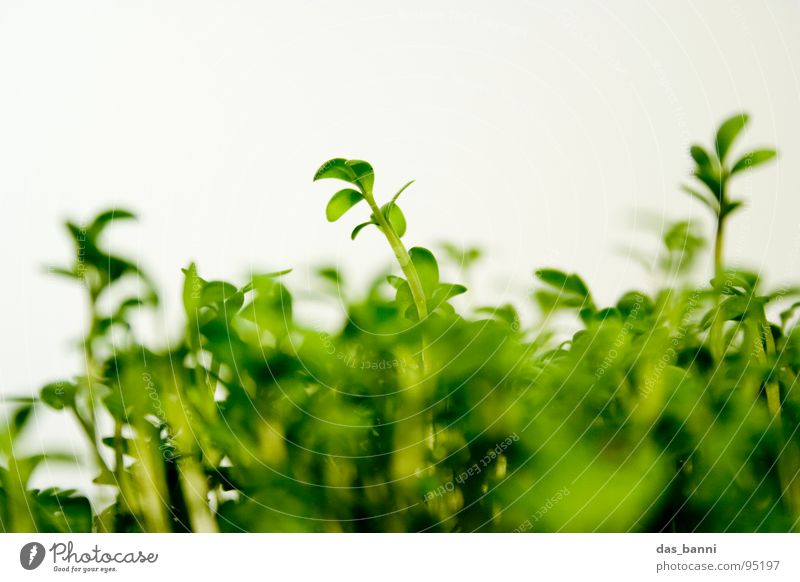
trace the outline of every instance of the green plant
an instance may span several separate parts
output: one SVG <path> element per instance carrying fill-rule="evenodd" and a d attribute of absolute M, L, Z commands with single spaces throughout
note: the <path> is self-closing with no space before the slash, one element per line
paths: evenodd
<path fill-rule="evenodd" d="M 695 163 L 694 176 L 705 190 L 698 190 L 688 185 L 682 186 L 685 191 L 710 209 L 715 218 L 714 255 L 715 276 L 719 276 L 723 269 L 723 247 L 726 219 L 744 203 L 740 200 L 732 199 L 729 192 L 729 182 L 734 176 L 776 158 L 776 151 L 772 149 L 757 149 L 744 154 L 731 165 L 728 160 L 734 142 L 749 121 L 749 116 L 745 113 L 737 113 L 722 123 L 716 132 L 713 149 L 709 151 L 699 144 L 691 145 L 690 152 Z"/>
<path fill-rule="evenodd" d="M 371 225 L 376 227 L 386 238 L 405 277 L 389 276 L 387 281 L 395 288 L 397 304 L 404 309 L 405 316 L 412 320 L 422 321 L 432 312 L 446 310 L 452 313 L 452 308 L 448 302 L 453 298 L 466 292 L 466 286 L 440 282 L 438 262 L 431 251 L 422 247 L 413 247 L 408 251 L 401 240 L 406 233 L 407 221 L 397 201 L 400 196 L 414 181 L 409 181 L 386 203 L 379 207 L 373 194 L 374 174 L 372 166 L 365 161 L 334 158 L 324 163 L 316 173 L 313 180 L 336 179 L 349 183 L 357 189 L 347 188 L 337 191 L 328 202 L 325 215 L 330 222 L 335 222 L 349 210 L 363 200 L 367 203 L 371 213 L 368 221 L 358 224 L 351 233 L 351 239 L 355 239 L 362 230 Z M 425 366 L 426 341 L 423 335 L 421 357 Z"/>
<path fill-rule="evenodd" d="M 747 118 L 738 115 L 718 131 L 716 150 L 695 172 L 711 194 L 698 196 L 716 213 L 716 267 L 711 284 L 695 286 L 682 277 L 703 248 L 703 236 L 686 220 L 667 228 L 657 265 L 671 285 L 630 291 L 607 305 L 578 274 L 551 268 L 535 270 L 534 301 L 542 313 L 571 313 L 576 330 L 567 336 L 540 321 L 525 321 L 517 304 L 450 303 L 465 287 L 440 282 L 439 263 L 428 249 L 403 245 L 407 222 L 397 203 L 401 191 L 380 207 L 373 194 L 374 174 L 369 163 L 338 158 L 325 164 L 315 177 L 342 179 L 351 186 L 333 195 L 326 214 L 333 222 L 364 200 L 371 214 L 351 235 L 373 225 L 385 236 L 400 266 L 401 275 L 378 276 L 361 294 L 348 286 L 346 274 L 330 266 L 318 269 L 319 294 L 345 302 L 341 325 L 325 331 L 298 323 L 289 270 L 255 274 L 239 284 L 205 277 L 193 262 L 184 271 L 182 334 L 156 349 L 142 340 L 136 321 L 154 312 L 159 298 L 150 279 L 134 262 L 107 249 L 103 234 L 120 219 L 133 220 L 131 212 L 110 209 L 85 225 L 66 224 L 76 249 L 73 266 L 51 271 L 80 283 L 86 292 L 89 317 L 79 356 L 86 367 L 80 375 L 48 383 L 35 396 L 5 399 L 0 427 L 0 530 L 9 531 L 649 531 L 797 531 L 800 520 L 800 338 L 795 287 L 765 290 L 756 273 L 724 267 L 721 252 L 725 218 L 739 206 L 728 194 L 727 180 L 746 168 L 738 162 L 726 169 L 728 149 Z M 85 436 L 87 454 L 76 460 L 55 451 L 29 454 L 22 438 L 39 406 L 69 414 Z M 91 467 L 110 502 L 101 504 L 80 491 L 33 487 L 39 466 L 55 461 Z M 444 251 L 456 266 L 475 262 L 481 252 L 445 245 Z M 756 152 L 745 157 L 752 166 L 774 155 Z M 780 306 L 780 317 L 771 319 L 766 309 Z"/>

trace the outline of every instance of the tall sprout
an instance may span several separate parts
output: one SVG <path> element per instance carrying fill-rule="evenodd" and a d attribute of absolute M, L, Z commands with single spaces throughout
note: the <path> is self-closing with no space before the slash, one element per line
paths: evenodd
<path fill-rule="evenodd" d="M 683 190 L 698 200 L 713 213 L 715 220 L 714 255 L 714 266 L 715 276 L 719 277 L 723 270 L 723 249 L 725 226 L 728 217 L 743 205 L 743 201 L 731 198 L 729 187 L 730 180 L 735 176 L 775 158 L 777 151 L 767 148 L 755 149 L 744 154 L 735 162 L 731 164 L 729 158 L 732 145 L 749 121 L 749 116 L 745 113 L 737 113 L 721 124 L 716 133 L 713 147 L 710 151 L 697 143 L 691 146 L 690 153 L 695 163 L 693 175 L 700 184 L 700 189 L 687 185 L 682 186 Z"/>

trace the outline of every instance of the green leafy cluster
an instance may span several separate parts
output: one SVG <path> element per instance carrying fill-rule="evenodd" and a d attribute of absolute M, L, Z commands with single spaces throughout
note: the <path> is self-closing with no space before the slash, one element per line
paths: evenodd
<path fill-rule="evenodd" d="M 121 209 L 103 213 L 86 227 L 67 224 L 77 248 L 73 266 L 53 271 L 83 283 L 90 317 L 83 343 L 84 374 L 45 385 L 36 397 L 7 399 L 0 431 L 0 529 L 7 531 L 311 531 L 797 531 L 800 518 L 800 392 L 800 338 L 795 287 L 765 289 L 757 274 L 725 266 L 719 253 L 711 283 L 698 287 L 675 277 L 697 261 L 706 240 L 688 220 L 666 229 L 657 267 L 682 283 L 653 290 L 633 289 L 608 306 L 598 301 L 580 275 L 550 268 L 534 271 L 532 298 L 542 313 L 542 322 L 524 322 L 514 304 L 468 306 L 465 286 L 439 280 L 446 263 L 464 278 L 480 259 L 480 250 L 445 245 L 441 263 L 431 250 L 403 244 L 408 224 L 397 202 L 411 181 L 380 206 L 374 196 L 374 171 L 367 162 L 337 158 L 325 163 L 314 178 L 345 181 L 327 205 L 327 220 L 336 221 L 363 202 L 371 213 L 352 232 L 352 238 L 369 225 L 381 232 L 398 263 L 399 273 L 377 278 L 362 294 L 349 293 L 345 275 L 331 266 L 319 270 L 319 295 L 346 301 L 344 323 L 331 333 L 297 322 L 288 271 L 258 274 L 240 283 L 203 277 L 194 263 L 183 270 L 185 329 L 164 348 L 149 347 L 138 335 L 133 315 L 155 309 L 159 299 L 146 275 L 135 264 L 104 249 L 103 232 L 114 220 L 134 217 Z M 748 118 L 740 114 L 721 125 L 713 153 L 694 145 L 695 176 L 707 190 L 686 189 L 715 212 L 717 249 L 721 249 L 724 219 L 741 204 L 729 196 L 729 178 L 774 156 L 773 150 L 756 150 L 729 166 L 730 146 Z M 41 406 L 71 415 L 85 435 L 89 456 L 76 459 L 57 453 L 27 455 L 21 436 Z M 84 491 L 32 488 L 31 478 L 44 463 L 80 463 L 91 468 L 110 503 L 88 499 Z M 565 339 L 548 328 L 553 313 L 572 317 L 577 330 Z"/>

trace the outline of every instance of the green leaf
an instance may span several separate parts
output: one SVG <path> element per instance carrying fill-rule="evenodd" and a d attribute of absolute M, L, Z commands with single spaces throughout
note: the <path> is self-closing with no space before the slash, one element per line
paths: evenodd
<path fill-rule="evenodd" d="M 243 293 L 246 293 L 254 289 L 254 280 L 256 277 L 260 279 L 274 279 L 290 273 L 294 270 L 291 268 L 283 269 L 283 270 L 265 273 L 261 273 L 253 276 L 250 281 L 243 286 L 240 291 Z"/>
<path fill-rule="evenodd" d="M 395 300 L 399 311 L 405 314 L 406 317 L 412 320 L 417 320 L 417 312 L 414 303 L 413 295 L 411 291 L 410 286 L 405 279 L 400 279 L 396 288 L 396 296 Z"/>
<path fill-rule="evenodd" d="M 751 151 L 740 158 L 734 165 L 731 171 L 731 174 L 748 170 L 756 166 L 771 160 L 776 157 L 777 153 L 775 150 L 769 149 L 761 149 L 759 150 Z"/>
<path fill-rule="evenodd" d="M 545 283 L 555 287 L 565 287 L 569 275 L 559 270 L 546 268 L 535 271 L 535 276 Z"/>
<path fill-rule="evenodd" d="M 87 230 L 88 236 L 95 240 L 109 223 L 115 220 L 127 220 L 136 219 L 135 213 L 122 209 L 109 209 L 97 215 Z"/>
<path fill-rule="evenodd" d="M 723 321 L 741 321 L 743 317 L 756 308 L 758 303 L 751 298 L 746 296 L 737 295 L 726 298 L 720 305 L 718 311 Z"/>
<path fill-rule="evenodd" d="M 540 269 L 535 272 L 535 276 L 543 282 L 564 292 L 572 293 L 584 298 L 588 298 L 590 294 L 588 288 L 581 278 L 575 274 L 567 274 L 562 271 L 554 269 Z"/>
<path fill-rule="evenodd" d="M 368 194 L 372 192 L 374 180 L 374 172 L 372 167 L 368 162 L 361 160 L 347 160 L 343 158 L 335 158 L 328 161 L 319 168 L 314 177 L 314 181 L 331 178 L 340 179 L 355 185 L 361 190 L 362 194 Z"/>
<path fill-rule="evenodd" d="M 663 238 L 664 244 L 669 251 L 678 252 L 690 251 L 702 247 L 704 243 L 704 239 L 696 233 L 694 225 L 688 221 L 679 221 L 672 224 L 667 228 Z"/>
<path fill-rule="evenodd" d="M 573 294 L 568 294 L 542 289 L 536 289 L 533 294 L 535 301 L 544 312 L 549 312 L 556 309 L 567 308 L 579 308 L 585 305 L 585 300 L 580 297 Z"/>
<path fill-rule="evenodd" d="M 74 269 L 69 268 L 55 267 L 48 267 L 46 271 L 49 274 L 80 280 L 82 277 L 80 274 L 76 273 Z"/>
<path fill-rule="evenodd" d="M 592 315 L 593 319 L 600 321 L 607 319 L 613 318 L 617 318 L 621 317 L 620 311 L 615 307 L 608 307 L 595 312 Z"/>
<path fill-rule="evenodd" d="M 351 233 L 351 240 L 355 240 L 355 239 L 363 228 L 372 224 L 376 224 L 372 221 L 367 221 L 356 226 Z"/>
<path fill-rule="evenodd" d="M 48 384 L 41 389 L 41 398 L 44 403 L 54 409 L 59 410 L 69 407 L 74 406 L 77 387 L 76 383 L 65 381 Z"/>
<path fill-rule="evenodd" d="M 681 185 L 681 189 L 688 194 L 698 200 L 704 205 L 710 209 L 717 215 L 719 212 L 719 202 L 714 198 L 712 198 L 687 185 Z"/>
<path fill-rule="evenodd" d="M 407 223 L 404 215 L 400 208 L 395 203 L 391 202 L 382 208 L 382 212 L 399 238 L 400 237 L 404 236 L 407 228 Z"/>
<path fill-rule="evenodd" d="M 414 247 L 409 250 L 409 254 L 417 272 L 426 295 L 431 297 L 439 282 L 439 273 L 438 264 L 433 254 L 429 250 L 422 247 Z"/>
<path fill-rule="evenodd" d="M 519 314 L 512 304 L 507 303 L 500 306 L 486 306 L 475 309 L 476 313 L 491 315 L 490 316 L 494 319 L 505 323 L 510 326 L 518 326 L 520 321 Z"/>
<path fill-rule="evenodd" d="M 87 532 L 92 530 L 92 509 L 89 500 L 85 497 L 77 495 L 74 490 L 62 490 L 54 488 L 50 488 L 42 491 L 35 490 L 31 492 L 31 499 L 38 531 L 44 533 L 59 533 L 70 534 L 76 532 Z"/>
<path fill-rule="evenodd" d="M 111 255 L 101 255 L 95 264 L 99 271 L 105 273 L 108 278 L 109 282 L 113 282 L 120 278 L 127 273 L 137 274 L 141 275 L 139 268 L 131 262 L 125 259 Z"/>
<path fill-rule="evenodd" d="M 78 240 L 79 236 L 85 238 L 85 229 L 74 223 L 70 221 L 66 221 L 64 224 L 67 229 L 73 238 L 73 239 Z"/>
<path fill-rule="evenodd" d="M 749 117 L 746 113 L 739 113 L 734 115 L 721 124 L 717 132 L 715 140 L 715 145 L 717 154 L 720 161 L 724 162 L 726 156 L 732 144 L 738 135 L 747 124 Z"/>
<path fill-rule="evenodd" d="M 204 286 L 201 297 L 201 304 L 202 306 L 222 303 L 236 294 L 238 290 L 235 286 L 230 283 L 223 281 L 211 281 Z"/>
<path fill-rule="evenodd" d="M 132 409 L 131 404 L 128 402 L 123 400 L 120 390 L 116 390 L 107 393 L 102 399 L 102 401 L 109 413 L 117 420 L 121 422 L 129 422 Z"/>
<path fill-rule="evenodd" d="M 363 193 L 371 193 L 373 188 L 374 178 L 374 171 L 372 167 L 368 162 L 361 160 L 348 160 L 346 164 L 354 174 L 355 178 L 355 183 L 360 186 Z"/>
<path fill-rule="evenodd" d="M 338 179 L 353 183 L 356 177 L 353 171 L 348 165 L 346 159 L 342 158 L 334 158 L 324 163 L 318 170 L 314 176 L 313 180 L 316 181 L 322 179 Z"/>
<path fill-rule="evenodd" d="M 744 205 L 744 201 L 733 201 L 724 203 L 720 212 L 720 217 L 723 218 L 727 216 L 736 210 Z"/>
<path fill-rule="evenodd" d="M 712 163 L 711 159 L 707 151 L 701 146 L 697 144 L 693 144 L 690 149 L 690 153 L 692 157 L 698 166 L 702 168 L 711 167 Z"/>
<path fill-rule="evenodd" d="M 323 267 L 317 270 L 317 275 L 326 280 L 336 285 L 341 285 L 342 281 L 342 275 L 340 271 L 336 268 L 331 266 L 332 267 Z"/>
<path fill-rule="evenodd" d="M 356 190 L 347 188 L 349 189 L 343 189 L 335 193 L 328 203 L 326 210 L 326 217 L 329 222 L 334 222 L 342 216 L 351 208 L 364 198 L 362 194 Z"/>
<path fill-rule="evenodd" d="M 0 396 L 0 405 L 9 403 L 16 404 L 35 404 L 41 400 L 38 396 L 15 396 Z"/>
<path fill-rule="evenodd" d="M 392 275 L 387 275 L 386 279 L 389 284 L 396 289 L 399 289 L 402 284 L 405 283 L 407 284 L 406 280 L 400 277 Z"/>
<path fill-rule="evenodd" d="M 119 486 L 118 478 L 111 472 L 107 470 L 101 470 L 100 474 L 92 480 L 92 484 L 93 483 L 100 485 L 104 485 Z M 103 439 L 104 443 L 106 439 Z"/>
<path fill-rule="evenodd" d="M 640 291 L 628 291 L 620 297 L 616 306 L 620 313 L 625 317 L 629 319 L 641 319 L 652 312 L 654 308 L 654 304 L 652 299 L 644 293 Z"/>
<path fill-rule="evenodd" d="M 201 304 L 202 293 L 206 283 L 198 274 L 195 263 L 191 263 L 188 268 L 182 270 L 185 276 L 183 291 L 183 301 L 185 312 L 190 319 L 194 319 Z"/>
<path fill-rule="evenodd" d="M 412 180 L 408 182 L 395 194 L 391 200 L 392 203 L 394 203 L 404 191 L 406 189 L 416 181 Z"/>
<path fill-rule="evenodd" d="M 757 273 L 752 272 L 740 269 L 730 268 L 725 270 L 719 275 L 714 277 L 711 281 L 712 287 L 724 294 L 729 295 L 739 295 L 743 294 L 752 295 L 759 283 L 759 277 Z"/>
<path fill-rule="evenodd" d="M 146 300 L 138 297 L 129 297 L 121 302 L 117 309 L 116 313 L 121 314 L 131 309 L 132 309 L 144 306 L 146 304 Z"/>
<path fill-rule="evenodd" d="M 709 190 L 716 200 L 720 200 L 722 196 L 722 187 L 721 180 L 717 172 L 713 171 L 709 168 L 698 168 L 694 174 Z"/>
<path fill-rule="evenodd" d="M 12 423 L 13 430 L 12 434 L 17 435 L 20 433 L 30 418 L 33 411 L 33 405 L 24 405 L 15 412 L 13 416 L 13 425 Z"/>
<path fill-rule="evenodd" d="M 466 293 L 467 289 L 464 285 L 444 283 L 439 285 L 433 294 L 432 299 L 432 305 L 434 309 L 441 304 L 459 295 Z"/>

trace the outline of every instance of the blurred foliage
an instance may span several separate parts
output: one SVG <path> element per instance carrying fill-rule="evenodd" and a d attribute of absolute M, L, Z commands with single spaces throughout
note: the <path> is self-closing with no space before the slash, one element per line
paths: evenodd
<path fill-rule="evenodd" d="M 544 326 L 523 323 L 515 305 L 500 304 L 459 311 L 449 301 L 467 288 L 440 280 L 439 262 L 431 250 L 402 244 L 408 224 L 396 201 L 409 182 L 383 207 L 373 200 L 373 170 L 366 162 L 336 158 L 322 167 L 315 177 L 345 180 L 351 187 L 333 194 L 326 215 L 333 222 L 365 200 L 372 214 L 352 232 L 374 225 L 385 235 L 403 273 L 376 280 L 361 296 L 347 288 L 343 274 L 331 266 L 318 269 L 320 292 L 345 303 L 346 316 L 339 330 L 327 332 L 298 324 L 286 272 L 257 274 L 242 283 L 209 279 L 193 263 L 183 270 L 185 325 L 181 338 L 160 351 L 142 344 L 131 321 L 135 310 L 154 310 L 159 298 L 146 274 L 132 261 L 105 250 L 102 234 L 117 219 L 133 219 L 131 212 L 110 209 L 85 227 L 67 223 L 77 251 L 73 266 L 53 271 L 82 283 L 91 319 L 82 346 L 86 373 L 43 386 L 37 398 L 8 400 L 0 430 L 0 529 L 7 531 L 251 531 L 308 532 L 435 531 L 793 531 L 800 520 L 800 396 L 795 388 L 800 367 L 800 335 L 795 324 L 795 288 L 766 291 L 755 273 L 719 268 L 709 286 L 682 284 L 649 292 L 633 289 L 611 305 L 598 304 L 581 276 L 551 268 L 536 270 L 533 297 L 545 317 L 556 311 L 574 314 L 580 328 L 561 344 Z M 44 462 L 75 462 L 61 455 L 22 456 L 18 437 L 41 405 L 71 415 L 86 436 L 97 483 L 113 493 L 114 503 L 99 508 L 77 491 L 30 488 L 30 475 Z M 716 139 L 716 154 L 693 148 L 698 178 L 714 193 L 734 173 L 773 157 L 758 149 L 727 170 L 722 162 L 741 124 L 726 122 Z M 676 280 L 704 247 L 704 237 L 684 220 L 665 232 L 659 268 Z M 445 256 L 462 273 L 482 256 L 479 249 L 443 245 Z M 713 209 L 731 208 L 726 192 L 713 198 L 691 191 Z M 767 308 L 785 302 L 779 321 L 767 319 Z"/>

